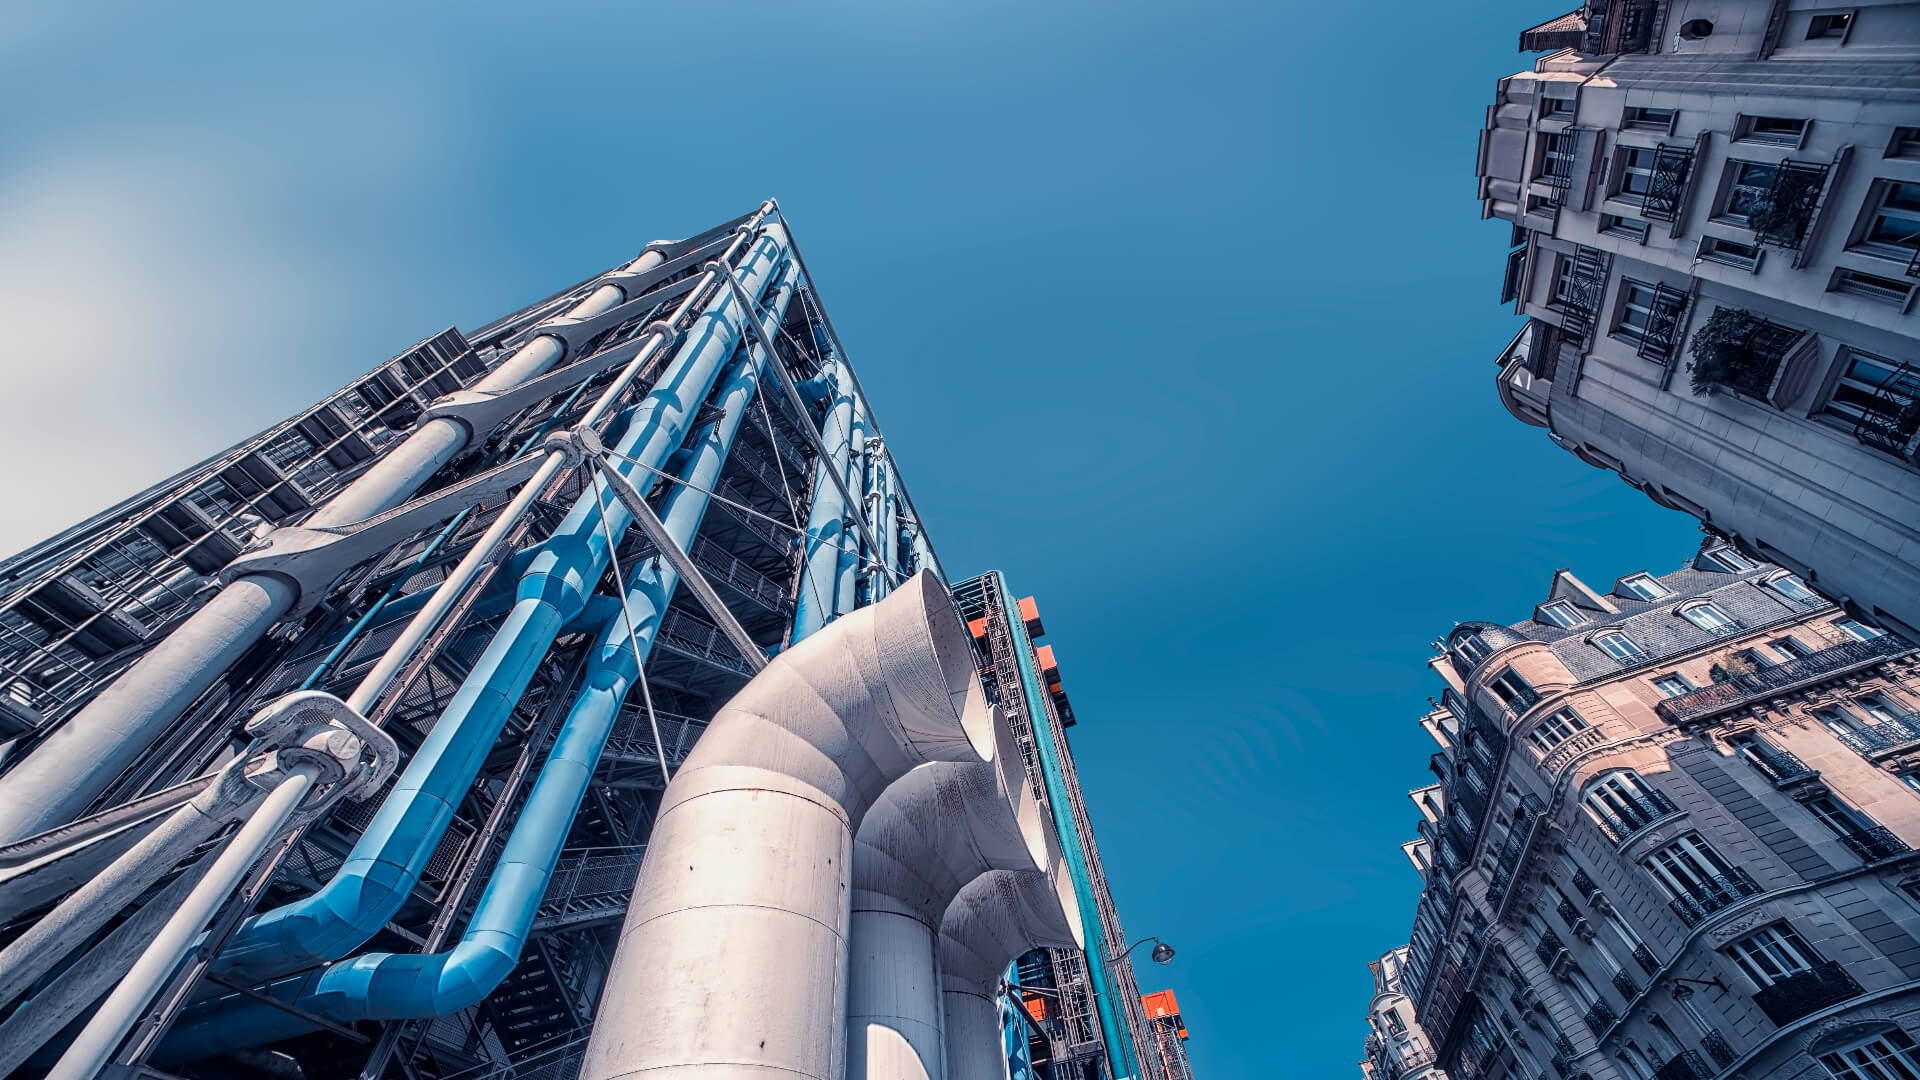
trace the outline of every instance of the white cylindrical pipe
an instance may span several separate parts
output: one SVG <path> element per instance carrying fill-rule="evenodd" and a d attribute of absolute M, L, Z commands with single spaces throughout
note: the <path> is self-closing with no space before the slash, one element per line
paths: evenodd
<path fill-rule="evenodd" d="M 194 940 L 269 844 L 278 837 L 288 818 L 298 808 L 321 771 L 317 764 L 302 763 L 289 770 L 235 835 L 210 868 L 47 1075 L 47 1080 L 92 1080 L 185 955 Z"/>
<path fill-rule="evenodd" d="M 0 844 L 14 842 L 74 819 L 180 715 L 297 603 L 298 591 L 290 581 L 267 575 L 251 575 L 234 580 L 55 730 L 0 779 Z M 403 502 L 472 441 L 489 433 L 472 434 L 457 421 L 437 417 L 424 423 L 302 523 L 311 528 L 334 527 L 366 519 Z M 557 337 L 538 333 L 474 384 L 472 390 L 507 390 L 549 370 L 565 353 L 565 343 Z M 604 283 L 558 317 L 576 320 L 602 314 L 625 300 L 623 288 Z M 664 262 L 661 252 L 649 250 L 617 272 L 640 273 Z"/>
<path fill-rule="evenodd" d="M 965 885 L 990 870 L 1037 870 L 1047 864 L 1048 827 L 1030 795 L 1017 743 L 1007 723 L 995 716 L 995 760 L 983 763 L 936 763 L 920 766 L 890 786 L 866 815 L 854 847 L 849 979 L 847 1080 L 940 1080 L 945 1071 L 942 1043 L 942 1007 L 937 968 L 937 940 L 944 911 Z"/>
<path fill-rule="evenodd" d="M 946 1080 L 1006 1080 L 1007 1066 L 995 998 L 1007 968 L 1022 954 L 1037 947 L 1081 948 L 1084 944 L 1080 911 L 1071 880 L 1057 858 L 1049 871 L 997 871 L 975 878 L 950 904 L 943 919 L 940 948 L 946 1071 Z"/>
<path fill-rule="evenodd" d="M 982 761 L 991 753 L 991 728 L 965 628 L 938 580 L 922 574 L 879 604 L 852 612 L 781 654 L 718 713 L 664 793 L 580 1073 L 584 1080 L 612 1080 L 645 1072 L 651 1080 L 803 1078 L 843 1080 L 851 848 L 855 831 L 888 784 L 927 761 Z"/>

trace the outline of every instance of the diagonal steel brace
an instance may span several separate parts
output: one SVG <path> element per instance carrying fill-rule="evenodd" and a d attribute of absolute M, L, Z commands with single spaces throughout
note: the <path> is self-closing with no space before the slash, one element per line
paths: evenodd
<path fill-rule="evenodd" d="M 597 433 L 585 426 L 549 434 L 548 443 L 564 441 L 576 448 L 585 462 L 595 467 L 615 496 L 628 510 L 662 556 L 672 563 L 681 578 L 753 671 L 757 673 L 768 665 L 767 656 L 721 599 L 702 571 L 671 537 L 664 524 L 636 487 L 615 467 Z"/>

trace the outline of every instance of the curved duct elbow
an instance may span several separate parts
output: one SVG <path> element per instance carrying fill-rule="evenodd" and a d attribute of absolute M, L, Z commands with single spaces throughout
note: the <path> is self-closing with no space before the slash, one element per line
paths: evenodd
<path fill-rule="evenodd" d="M 610 1080 L 648 1070 L 654 1079 L 781 1076 L 842 1080 L 851 850 L 862 819 L 887 786 L 926 761 L 986 761 L 992 732 L 965 629 L 939 580 L 923 573 L 876 605 L 848 614 L 780 655 L 717 714 L 664 793 L 580 1075 L 588 1080 Z"/>
<path fill-rule="evenodd" d="M 1037 947 L 1084 948 L 1082 918 L 1071 879 L 1057 857 L 1047 871 L 996 871 L 975 879 L 950 903 L 942 923 L 940 947 L 945 1043 L 946 1080 L 1004 1080 L 1007 1073 L 995 996 L 1007 968 L 1023 953 Z"/>
<path fill-rule="evenodd" d="M 936 942 L 944 910 L 969 882 L 994 870 L 1037 870 L 1047 864 L 1048 828 L 1029 792 L 1019 746 L 994 710 L 995 756 L 989 763 L 931 763 L 915 769 L 889 787 L 869 811 L 858 832 L 854 848 L 848 1004 L 848 1080 L 920 1080 L 942 1074 L 942 1007 L 936 967 Z"/>

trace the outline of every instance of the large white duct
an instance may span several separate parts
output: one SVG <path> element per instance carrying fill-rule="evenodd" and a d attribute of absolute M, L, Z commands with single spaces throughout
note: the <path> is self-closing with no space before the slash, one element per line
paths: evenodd
<path fill-rule="evenodd" d="M 1082 918 L 1071 880 L 1059 858 L 1054 858 L 1048 871 L 997 871 L 980 876 L 963 888 L 948 908 L 942 922 L 940 952 L 945 1034 L 946 1080 L 1008 1080 L 1008 1067 L 995 998 L 1008 966 L 1025 952 L 1038 947 L 1083 948 Z"/>
<path fill-rule="evenodd" d="M 847 1080 L 940 1080 L 945 1074 L 936 944 L 944 911 L 967 883 L 992 870 L 1037 870 L 1047 865 L 1050 831 L 1027 782 L 1019 745 L 995 710 L 995 760 L 982 763 L 933 763 L 918 767 L 889 787 L 868 813 L 857 834 L 853 855 L 853 891 L 850 937 Z"/>
<path fill-rule="evenodd" d="M 863 818 L 888 785 L 926 761 L 988 761 L 993 737 L 966 630 L 938 578 L 922 572 L 879 604 L 845 615 L 780 655 L 717 714 L 663 795 L 580 1074 L 583 1080 L 714 1078 L 842 1080 L 852 845 Z"/>

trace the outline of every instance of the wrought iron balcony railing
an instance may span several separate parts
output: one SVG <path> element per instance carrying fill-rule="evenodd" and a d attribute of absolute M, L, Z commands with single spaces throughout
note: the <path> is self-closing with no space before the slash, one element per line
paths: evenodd
<path fill-rule="evenodd" d="M 1635 945 L 1632 954 L 1635 960 L 1647 974 L 1651 975 L 1657 973 L 1661 965 L 1659 960 L 1644 943 Z"/>
<path fill-rule="evenodd" d="M 1903 362 L 1876 389 L 1855 425 L 1854 435 L 1860 443 L 1909 460 L 1915 460 L 1914 437 L 1920 430 L 1920 370 Z M 1915 276 L 1914 264 L 1909 264 L 1908 273 Z M 1920 250 L 1916 250 L 1915 262 L 1920 264 Z"/>
<path fill-rule="evenodd" d="M 1745 870 L 1735 867 L 1725 874 L 1701 881 L 1695 890 L 1670 901 L 1670 905 L 1686 925 L 1693 926 L 1714 912 L 1762 891 Z"/>
<path fill-rule="evenodd" d="M 1616 845 L 1624 843 L 1628 838 L 1656 822 L 1679 813 L 1677 808 L 1663 793 L 1649 788 L 1645 798 L 1619 796 L 1609 800 L 1607 810 L 1592 803 L 1588 804 L 1598 817 L 1603 829 Z"/>
<path fill-rule="evenodd" d="M 1742 755 L 1752 766 L 1777 787 L 1812 778 L 1819 775 L 1795 755 L 1753 736 L 1741 743 Z"/>
<path fill-rule="evenodd" d="M 1617 1015 L 1612 1008 L 1602 1001 L 1596 1001 L 1585 1013 L 1583 1018 L 1589 1029 L 1597 1037 L 1617 1020 Z"/>
<path fill-rule="evenodd" d="M 1808 970 L 1780 979 L 1753 994 L 1753 1000 L 1776 1025 L 1785 1025 L 1812 1013 L 1849 999 L 1862 993 L 1862 988 L 1842 966 L 1832 961 L 1822 961 Z"/>
<path fill-rule="evenodd" d="M 1716 1030 L 1710 1030 L 1702 1037 L 1702 1046 L 1717 1067 L 1723 1069 L 1730 1065 L 1737 1056 L 1725 1038 Z"/>
<path fill-rule="evenodd" d="M 1656 1080 L 1708 1080 L 1715 1075 L 1716 1070 L 1709 1067 L 1697 1052 L 1689 1050 L 1683 1050 L 1671 1059 L 1661 1064 L 1655 1071 Z"/>
<path fill-rule="evenodd" d="M 1775 380 L 1784 359 L 1803 335 L 1802 330 L 1756 318 L 1729 369 L 1717 381 L 1728 388 L 1745 395 L 1763 401 L 1769 400 Z"/>
<path fill-rule="evenodd" d="M 1774 177 L 1765 196 L 1750 206 L 1747 217 L 1759 243 L 1796 251 L 1803 245 L 1820 203 L 1830 165 L 1783 160 L 1775 169 Z"/>
<path fill-rule="evenodd" d="M 1819 651 L 1805 657 L 1732 678 L 1728 681 L 1661 701 L 1656 706 L 1657 713 L 1670 724 L 1679 724 L 1714 716 L 1760 699 L 1793 691 L 1849 669 L 1904 654 L 1912 648 L 1904 640 L 1888 634 L 1866 641 L 1850 642 Z"/>
<path fill-rule="evenodd" d="M 1637 346 L 1637 355 L 1641 358 L 1664 366 L 1671 360 L 1679 346 L 1678 331 L 1688 294 L 1659 283 L 1655 288 L 1648 317 L 1648 324 L 1640 336 Z"/>
<path fill-rule="evenodd" d="M 1549 929 L 1543 932 L 1535 948 L 1535 953 L 1544 966 L 1552 968 L 1566 952 L 1564 945 L 1553 930 Z"/>
<path fill-rule="evenodd" d="M 1622 995 L 1623 999 L 1630 1002 L 1639 992 L 1639 987 L 1630 973 L 1623 969 L 1614 971 L 1611 977 L 1611 981 L 1618 992 Z"/>
<path fill-rule="evenodd" d="M 1841 742 L 1865 757 L 1920 741 L 1920 725 L 1908 717 L 1898 715 L 1872 724 L 1830 729 Z"/>
<path fill-rule="evenodd" d="M 1642 203 L 1642 215 L 1651 220 L 1670 222 L 1676 218 L 1691 170 L 1692 154 L 1691 149 L 1662 145 L 1655 150 L 1649 189 Z"/>
<path fill-rule="evenodd" d="M 1605 253 L 1585 246 L 1577 247 L 1573 264 L 1568 273 L 1565 286 L 1555 298 L 1561 312 L 1563 335 L 1584 352 L 1590 344 L 1598 310 L 1605 291 L 1610 269 L 1610 257 Z"/>
<path fill-rule="evenodd" d="M 1569 927 L 1574 926 L 1581 918 L 1578 911 L 1570 901 L 1563 897 L 1556 901 L 1555 908 L 1556 912 Z"/>
<path fill-rule="evenodd" d="M 1571 880 L 1576 890 L 1584 897 L 1590 900 L 1600 891 L 1597 885 L 1591 878 L 1584 869 L 1576 869 Z"/>
<path fill-rule="evenodd" d="M 1841 838 L 1848 848 L 1865 861 L 1871 863 L 1908 853 L 1912 849 L 1884 826 L 1868 826 L 1842 835 Z"/>

